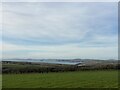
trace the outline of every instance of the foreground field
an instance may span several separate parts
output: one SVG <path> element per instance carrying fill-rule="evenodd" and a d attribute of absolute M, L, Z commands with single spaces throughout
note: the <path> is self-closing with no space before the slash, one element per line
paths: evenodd
<path fill-rule="evenodd" d="M 0 90 L 2 89 L 2 74 L 0 74 Z"/>
<path fill-rule="evenodd" d="M 3 88 L 85 88 L 89 87 L 90 89 L 90 87 L 103 88 L 117 88 L 118 86 L 118 71 L 112 70 L 113 71 L 108 70 L 110 71 L 87 71 L 71 72 L 64 72 L 54 73 L 50 73 L 38 74 L 40 73 L 34 74 L 3 74 Z"/>

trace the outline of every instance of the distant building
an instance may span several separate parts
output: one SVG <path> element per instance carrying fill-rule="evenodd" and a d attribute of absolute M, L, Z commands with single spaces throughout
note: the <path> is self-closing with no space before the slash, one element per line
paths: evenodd
<path fill-rule="evenodd" d="M 82 62 L 80 62 L 75 65 L 77 66 L 84 66 L 86 65 Z"/>

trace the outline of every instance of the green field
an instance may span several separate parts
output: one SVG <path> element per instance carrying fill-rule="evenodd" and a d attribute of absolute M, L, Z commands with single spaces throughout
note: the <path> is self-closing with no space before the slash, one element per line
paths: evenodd
<path fill-rule="evenodd" d="M 114 71 L 116 70 L 112 71 L 87 71 L 71 72 L 64 72 L 54 73 L 50 73 L 38 74 L 40 73 L 34 74 L 3 74 L 3 88 L 85 88 L 90 87 L 88 88 L 92 87 L 107 88 L 117 88 L 118 86 L 118 71 Z"/>
<path fill-rule="evenodd" d="M 0 90 L 2 89 L 2 75 L 0 73 Z"/>

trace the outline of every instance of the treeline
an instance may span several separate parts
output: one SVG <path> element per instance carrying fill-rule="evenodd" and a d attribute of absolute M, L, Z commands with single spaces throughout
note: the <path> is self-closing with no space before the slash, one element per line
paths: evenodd
<path fill-rule="evenodd" d="M 45 65 L 47 66 L 42 66 L 42 67 L 39 65 L 34 65 L 29 63 L 29 66 L 27 63 L 26 65 L 24 64 L 25 65 L 21 64 L 23 65 L 19 64 L 14 63 L 16 64 L 11 63 L 13 64 L 8 63 L 10 64 L 3 64 L 2 71 L 3 75 L 5 73 L 17 73 L 15 74 L 22 73 L 42 73 L 57 72 L 61 72 L 76 71 L 91 70 L 116 70 L 120 69 L 120 64 L 113 64 L 99 65 L 87 66 L 83 66 L 69 65 L 60 65 L 56 66 L 58 65 L 49 66 Z"/>

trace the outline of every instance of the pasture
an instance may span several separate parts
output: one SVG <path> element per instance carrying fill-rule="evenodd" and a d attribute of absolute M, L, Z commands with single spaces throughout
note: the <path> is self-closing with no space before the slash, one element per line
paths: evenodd
<path fill-rule="evenodd" d="M 100 70 L 96 71 L 82 71 L 66 72 L 60 72 L 54 73 L 56 72 L 42 73 L 35 73 L 13 74 L 3 74 L 2 78 L 3 80 L 2 82 L 3 88 L 117 88 L 118 86 L 118 71 L 116 70 Z"/>

